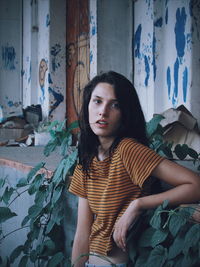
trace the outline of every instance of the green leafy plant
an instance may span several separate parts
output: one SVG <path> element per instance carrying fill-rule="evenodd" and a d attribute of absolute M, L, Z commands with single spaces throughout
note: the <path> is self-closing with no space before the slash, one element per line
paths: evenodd
<path fill-rule="evenodd" d="M 175 155 L 179 160 L 184 160 L 188 156 L 191 158 L 198 171 L 200 171 L 200 164 L 199 162 L 200 158 L 200 154 L 186 144 L 178 144 L 174 146 L 173 147 L 173 142 L 169 142 L 164 140 L 164 136 L 165 128 L 161 126 L 160 121 L 165 118 L 161 115 L 156 115 L 149 122 L 148 121 L 146 126 L 147 130 L 147 134 L 150 142 L 150 147 L 154 150 L 161 155 L 166 157 L 169 159 L 173 160 Z"/>
<path fill-rule="evenodd" d="M 130 234 L 128 238 L 128 245 L 129 253 L 133 266 L 137 267 L 141 266 L 143 267 L 166 266 L 172 267 L 177 266 L 186 267 L 195 267 L 200 266 L 200 224 L 192 220 L 192 215 L 195 209 L 191 207 L 178 207 L 170 210 L 167 206 L 168 202 L 166 201 L 155 210 L 151 210 L 143 214 L 134 230 Z"/>
<path fill-rule="evenodd" d="M 0 208 L 0 224 L 5 223 L 11 218 L 18 215 L 11 210 L 13 202 L 24 194 L 25 192 L 34 197 L 33 205 L 29 207 L 27 216 L 21 220 L 21 227 L 9 233 L 0 232 L 0 237 L 1 243 L 8 236 L 15 232 L 25 228 L 29 229 L 28 230 L 27 238 L 25 242 L 16 247 L 6 261 L 0 258 L 1 264 L 5 264 L 5 266 L 10 266 L 20 256 L 21 258 L 18 266 L 21 267 L 29 266 L 29 261 L 36 266 L 46 266 L 50 267 L 57 266 L 63 266 L 65 264 L 71 265 L 68 258 L 67 260 L 64 253 L 64 239 L 63 228 L 64 212 L 63 195 L 68 186 L 68 178 L 72 173 L 77 161 L 77 147 L 73 145 L 73 141 L 72 130 L 78 127 L 78 123 L 74 121 L 66 130 L 65 122 L 60 122 L 56 121 L 51 123 L 48 129 L 52 137 L 48 144 L 45 146 L 44 153 L 47 156 L 53 151 L 59 147 L 62 159 L 51 177 L 49 177 L 49 173 L 45 168 L 45 163 L 41 162 L 28 173 L 27 177 L 19 180 L 15 186 L 10 186 L 7 178 L 0 179 L 0 187 L 3 192 L 1 199 L 1 203 L 5 203 Z"/>
<path fill-rule="evenodd" d="M 77 148 L 74 144 L 72 131 L 78 127 L 78 123 L 74 122 L 66 130 L 66 121 L 61 122 L 55 121 L 48 125 L 47 131 L 51 134 L 51 139 L 45 147 L 44 151 L 44 155 L 49 156 L 51 152 L 58 149 L 62 158 L 56 169 L 50 178 L 49 173 L 45 168 L 45 162 L 41 162 L 30 171 L 26 178 L 20 179 L 14 187 L 10 185 L 7 177 L 0 179 L 0 188 L 3 193 L 0 200 L 4 204 L 0 206 L 0 224 L 7 223 L 8 220 L 18 215 L 12 211 L 12 204 L 25 193 L 27 193 L 34 198 L 33 204 L 29 207 L 27 215 L 22 219 L 20 228 L 14 230 L 6 234 L 0 229 L 0 242 L 13 233 L 27 227 L 28 231 L 27 238 L 23 244 L 18 245 L 6 259 L 0 258 L 0 265 L 9 266 L 14 263 L 20 256 L 19 267 L 27 267 L 30 263 L 38 267 L 71 266 L 70 259 L 66 257 L 64 250 L 64 236 L 63 231 L 64 209 L 64 203 L 63 196 L 68 187 L 68 181 L 77 162 Z M 178 208 L 170 211 L 165 203 L 157 209 L 145 213 L 138 224 L 134 226 L 135 238 L 134 242 L 129 241 L 129 253 L 134 266 L 150 266 L 154 265 L 158 266 L 157 259 L 161 266 L 185 266 L 179 264 L 190 260 L 187 252 L 200 256 L 200 251 L 194 246 L 200 247 L 199 234 L 197 239 L 192 238 L 190 242 L 188 237 L 192 237 L 193 231 L 199 231 L 197 224 L 193 225 L 190 221 L 189 217 L 190 211 Z M 164 141 L 163 136 L 164 130 L 160 124 L 163 117 L 159 115 L 147 123 L 147 131 L 150 141 L 150 147 L 160 154 L 172 159 L 174 153 L 178 158 L 183 159 L 188 155 L 192 158 L 195 164 L 199 159 L 199 154 L 194 150 L 185 145 L 178 145 L 172 150 L 173 144 Z M 184 249 L 182 245 L 183 239 L 188 242 Z M 139 237 L 138 233 L 143 233 Z"/>

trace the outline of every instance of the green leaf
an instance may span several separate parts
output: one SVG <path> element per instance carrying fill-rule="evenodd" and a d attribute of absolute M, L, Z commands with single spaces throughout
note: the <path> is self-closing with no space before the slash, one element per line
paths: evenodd
<path fill-rule="evenodd" d="M 21 245 L 17 247 L 12 251 L 12 252 L 10 256 L 10 260 L 12 264 L 18 256 L 23 252 L 24 247 L 25 246 Z"/>
<path fill-rule="evenodd" d="M 30 259 L 32 263 L 33 261 L 33 263 L 37 261 L 38 257 L 36 250 L 34 250 L 36 249 L 32 250 L 30 254 Z"/>
<path fill-rule="evenodd" d="M 62 159 L 55 172 L 52 179 L 55 184 L 58 184 L 61 180 L 62 182 L 62 173 L 65 165 L 66 159 Z"/>
<path fill-rule="evenodd" d="M 44 208 L 42 206 L 34 205 L 30 207 L 28 211 L 29 217 L 32 218 L 36 218 L 42 210 Z"/>
<path fill-rule="evenodd" d="M 188 150 L 189 150 L 188 146 L 185 144 L 182 145 L 178 144 L 177 146 L 176 144 L 174 151 L 176 155 L 180 160 L 184 160 L 188 154 Z"/>
<path fill-rule="evenodd" d="M 6 179 L 5 178 L 1 178 L 0 181 L 0 188 L 4 188 L 3 187 L 5 184 Z"/>
<path fill-rule="evenodd" d="M 29 215 L 25 216 L 21 224 L 22 227 L 24 227 L 30 219 L 31 219 Z"/>
<path fill-rule="evenodd" d="M 153 228 L 158 229 L 161 227 L 161 214 L 160 213 L 156 214 L 156 212 L 152 217 L 150 221 L 150 224 Z"/>
<path fill-rule="evenodd" d="M 151 242 L 151 246 L 153 247 L 157 246 L 157 245 L 162 243 L 167 237 L 168 236 L 168 232 L 164 230 L 160 229 L 156 230 L 152 237 Z"/>
<path fill-rule="evenodd" d="M 39 170 L 44 167 L 45 163 L 43 162 L 41 162 L 38 164 L 32 169 L 31 170 L 28 174 L 27 177 L 27 181 L 30 182 L 32 178 L 36 175 Z"/>
<path fill-rule="evenodd" d="M 61 184 L 62 185 L 58 185 L 55 189 L 53 193 L 52 202 L 53 207 L 56 202 L 57 202 L 61 195 L 63 190 L 63 185 Z"/>
<path fill-rule="evenodd" d="M 52 255 L 52 253 L 55 249 L 56 248 L 55 244 L 52 240 L 48 239 L 47 241 L 46 239 L 42 245 L 42 249 L 41 247 L 42 252 L 40 252 L 44 255 L 47 255 L 48 256 Z"/>
<path fill-rule="evenodd" d="M 35 200 L 34 200 L 36 205 L 41 206 L 42 206 L 44 202 L 46 197 L 47 197 L 48 193 L 47 189 L 46 191 L 46 186 L 40 186 L 39 190 L 36 192 L 35 196 Z"/>
<path fill-rule="evenodd" d="M 194 149 L 190 148 L 188 150 L 188 154 L 191 158 L 196 159 L 198 159 L 198 154 Z"/>
<path fill-rule="evenodd" d="M 147 228 L 142 234 L 139 240 L 139 246 L 142 247 L 150 247 L 151 245 L 151 240 L 155 232 L 155 229 L 151 228 Z"/>
<path fill-rule="evenodd" d="M 39 188 L 42 183 L 43 183 L 44 179 L 44 174 L 37 174 L 31 184 L 28 190 L 28 192 L 31 196 L 32 195 L 37 191 L 38 191 Z"/>
<path fill-rule="evenodd" d="M 171 233 L 173 236 L 174 237 L 175 237 L 183 225 L 187 222 L 186 218 L 185 218 L 178 213 L 175 213 L 175 212 L 170 216 L 169 225 L 169 229 Z"/>
<path fill-rule="evenodd" d="M 16 187 L 23 187 L 28 185 L 27 178 L 24 178 L 24 177 L 20 179 L 17 184 Z"/>
<path fill-rule="evenodd" d="M 44 148 L 44 151 L 43 152 L 46 157 L 48 157 L 52 151 L 53 152 L 55 150 L 58 144 L 58 141 L 56 137 L 54 140 L 50 140 Z"/>
<path fill-rule="evenodd" d="M 149 258 L 147 262 L 147 266 L 150 267 L 160 266 L 158 267 L 165 266 L 162 264 L 164 264 L 167 258 L 167 249 L 160 245 L 158 246 L 156 246 L 151 252 Z"/>
<path fill-rule="evenodd" d="M 26 267 L 28 262 L 28 258 L 30 258 L 26 255 L 22 257 L 19 263 L 18 267 Z"/>
<path fill-rule="evenodd" d="M 58 267 L 56 266 L 64 260 L 64 256 L 62 252 L 59 252 L 55 254 L 49 261 L 47 265 L 47 267 Z"/>
<path fill-rule="evenodd" d="M 67 130 L 69 132 L 70 132 L 75 129 L 79 128 L 79 124 L 77 120 L 73 122 L 69 125 L 69 126 Z"/>
<path fill-rule="evenodd" d="M 183 251 L 185 255 L 186 253 L 187 255 L 189 248 L 194 247 L 196 246 L 199 241 L 200 237 L 200 226 L 199 224 L 195 224 L 191 226 L 187 232 L 185 236 L 184 247 Z"/>
<path fill-rule="evenodd" d="M 168 257 L 168 259 L 172 259 L 174 258 L 181 253 L 184 247 L 184 238 L 185 240 L 184 236 L 179 236 L 179 235 L 175 238 L 174 239 L 172 244 L 169 248 Z"/>
<path fill-rule="evenodd" d="M 11 218 L 15 216 L 17 216 L 17 214 L 13 212 L 7 207 L 0 207 L 0 223 L 2 223 Z"/>
<path fill-rule="evenodd" d="M 2 199 L 6 205 L 8 204 L 11 197 L 14 191 L 14 188 L 10 187 L 10 188 L 7 186 L 2 197 Z"/>
<path fill-rule="evenodd" d="M 164 117 L 161 115 L 157 115 L 155 116 L 146 124 L 147 134 L 149 137 L 153 135 L 156 131 L 160 122 Z"/>

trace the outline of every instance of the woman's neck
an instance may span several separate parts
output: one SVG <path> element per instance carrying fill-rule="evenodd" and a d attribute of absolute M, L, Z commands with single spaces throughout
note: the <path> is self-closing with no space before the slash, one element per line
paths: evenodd
<path fill-rule="evenodd" d="M 114 138 L 101 138 L 99 139 L 100 143 L 98 150 L 98 159 L 101 161 L 108 157 L 109 155 L 109 151 L 112 144 L 114 140 Z"/>

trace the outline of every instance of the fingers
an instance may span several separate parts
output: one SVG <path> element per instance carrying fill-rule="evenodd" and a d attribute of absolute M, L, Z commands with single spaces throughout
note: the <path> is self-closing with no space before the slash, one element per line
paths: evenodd
<path fill-rule="evenodd" d="M 118 247 L 122 249 L 124 251 L 126 251 L 126 235 L 127 231 L 124 229 L 120 227 L 116 227 L 115 232 L 114 230 L 113 236 L 114 240 Z"/>

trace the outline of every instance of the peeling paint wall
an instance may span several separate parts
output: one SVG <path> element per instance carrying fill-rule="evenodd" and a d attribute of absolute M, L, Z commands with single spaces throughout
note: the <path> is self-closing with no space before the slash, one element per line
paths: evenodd
<path fill-rule="evenodd" d="M 22 113 L 21 77 L 22 76 L 18 74 L 21 73 L 21 34 L 22 25 L 21 16 L 21 0 L 12 1 L 10 0 L 0 0 L 0 122 L 8 117 L 16 115 L 21 115 Z"/>
<path fill-rule="evenodd" d="M 200 66 L 200 0 L 162 0 L 140 0 L 134 2 L 134 41 L 133 46 L 135 75 L 134 76 L 134 82 L 143 106 L 146 118 L 150 119 L 154 113 L 159 113 L 170 107 L 175 108 L 183 103 L 200 122 L 200 76 L 198 72 Z"/>
<path fill-rule="evenodd" d="M 48 89 L 49 97 L 49 107 L 48 111 L 51 120 L 56 120 L 54 119 L 63 120 L 66 116 L 66 0 L 56 0 L 58 1 L 51 0 L 50 3 L 50 23 L 49 21 L 50 29 L 50 61 L 48 77 L 48 81 L 49 85 Z M 49 20 L 47 16 L 47 26 Z"/>

